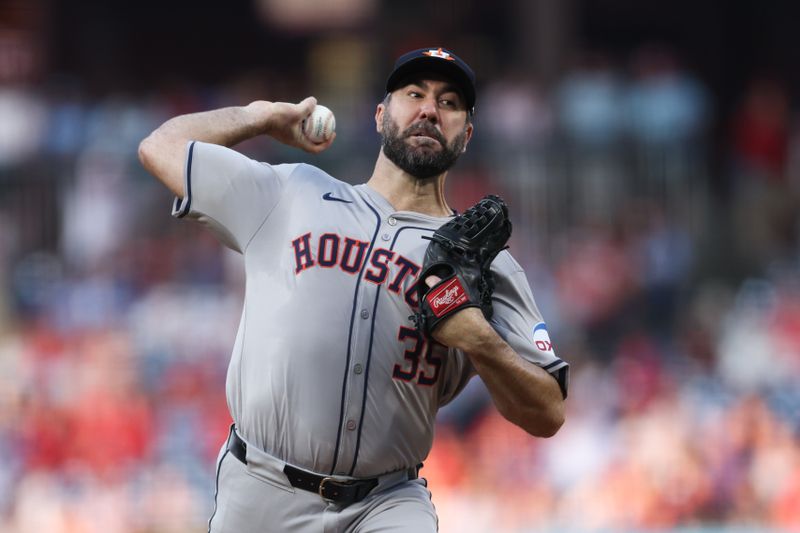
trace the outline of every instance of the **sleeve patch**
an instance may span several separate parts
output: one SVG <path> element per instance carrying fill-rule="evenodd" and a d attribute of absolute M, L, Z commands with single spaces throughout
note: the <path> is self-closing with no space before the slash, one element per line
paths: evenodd
<path fill-rule="evenodd" d="M 545 322 L 540 322 L 533 328 L 532 339 L 534 344 L 539 351 L 546 353 L 553 353 L 553 347 L 547 329 Z"/>

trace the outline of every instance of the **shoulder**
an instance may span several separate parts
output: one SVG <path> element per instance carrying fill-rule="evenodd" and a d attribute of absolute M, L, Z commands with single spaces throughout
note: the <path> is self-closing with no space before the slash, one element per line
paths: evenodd
<path fill-rule="evenodd" d="M 531 288 L 527 273 L 508 250 L 503 250 L 495 259 L 492 263 L 490 269 L 494 277 L 496 286 L 495 289 L 497 293 L 513 293 L 522 294 L 531 292 Z"/>
<path fill-rule="evenodd" d="M 517 274 L 524 274 L 524 270 L 521 266 L 508 250 L 502 250 L 497 256 L 491 264 L 491 270 L 503 276 L 511 276 Z"/>
<path fill-rule="evenodd" d="M 298 184 L 308 185 L 312 186 L 317 185 L 321 187 L 329 187 L 334 186 L 338 188 L 344 186 L 349 188 L 349 185 L 335 178 L 323 170 L 313 165 L 305 163 L 275 164 L 263 163 L 261 164 L 269 166 L 277 173 Z"/>

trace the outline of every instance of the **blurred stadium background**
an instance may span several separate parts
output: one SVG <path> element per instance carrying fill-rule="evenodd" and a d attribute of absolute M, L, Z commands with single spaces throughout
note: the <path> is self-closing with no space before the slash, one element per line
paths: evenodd
<path fill-rule="evenodd" d="M 525 267 L 558 352 L 573 365 L 567 424 L 552 440 L 534 440 L 498 418 L 478 380 L 441 413 L 436 445 L 422 472 L 430 481 L 443 532 L 649 531 L 800 531 L 800 45 L 797 2 L 578 0 L 469 0 L 441 2 L 370 0 L 236 0 L 208 3 L 179 0 L 0 0 L 0 531 L 12 533 L 179 533 L 204 531 L 212 507 L 214 458 L 228 426 L 223 380 L 241 304 L 241 264 L 198 227 L 169 218 L 171 196 L 142 170 L 135 156 L 138 141 L 173 114 L 265 99 L 297 101 L 311 93 L 338 115 L 338 142 L 316 159 L 260 138 L 241 145 L 242 152 L 265 161 L 307 160 L 354 184 L 368 177 L 378 145 L 371 118 L 392 58 L 407 49 L 439 43 L 454 49 L 474 66 L 480 78 L 475 139 L 448 181 L 453 205 L 462 209 L 490 190 L 508 198 L 516 225 L 511 250 Z"/>

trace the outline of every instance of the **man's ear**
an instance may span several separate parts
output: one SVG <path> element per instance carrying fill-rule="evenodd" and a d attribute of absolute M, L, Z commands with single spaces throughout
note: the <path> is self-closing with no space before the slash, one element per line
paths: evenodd
<path fill-rule="evenodd" d="M 378 133 L 382 133 L 383 115 L 385 111 L 385 106 L 382 102 L 377 105 L 375 116 L 376 126 L 376 130 Z"/>
<path fill-rule="evenodd" d="M 467 147 L 471 138 L 473 134 L 474 129 L 473 122 L 472 124 L 471 122 L 467 124 L 465 129 L 466 133 L 464 146 L 462 150 L 462 153 L 466 152 Z"/>

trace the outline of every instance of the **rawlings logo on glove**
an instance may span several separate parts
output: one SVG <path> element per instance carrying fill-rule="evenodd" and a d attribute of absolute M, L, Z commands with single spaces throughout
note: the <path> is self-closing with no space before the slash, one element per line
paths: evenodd
<path fill-rule="evenodd" d="M 506 204 L 498 196 L 488 195 L 475 205 L 446 223 L 434 232 L 425 254 L 422 271 L 418 279 L 417 288 L 420 304 L 420 311 L 411 317 L 420 331 L 428 335 L 447 317 L 466 307 L 480 307 L 487 320 L 492 317 L 491 297 L 495 286 L 490 270 L 491 263 L 500 251 L 504 250 L 511 233 L 511 225 Z M 424 281 L 431 275 L 441 278 L 439 282 L 429 289 Z"/>
<path fill-rule="evenodd" d="M 426 297 L 433 313 L 438 317 L 446 313 L 451 306 L 459 306 L 467 300 L 467 296 L 463 288 L 460 284 L 457 278 L 453 278 L 450 282 L 438 289 L 438 292 L 430 291 Z"/>

